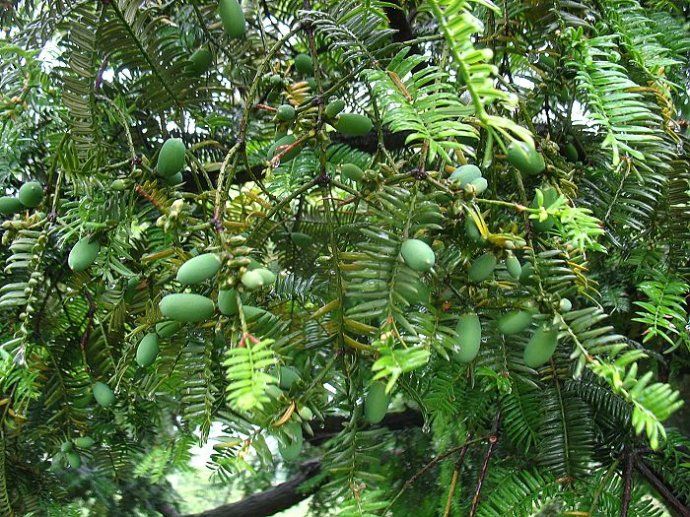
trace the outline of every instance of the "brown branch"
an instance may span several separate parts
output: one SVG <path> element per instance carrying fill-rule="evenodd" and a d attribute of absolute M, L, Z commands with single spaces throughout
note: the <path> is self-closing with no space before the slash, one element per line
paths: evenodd
<path fill-rule="evenodd" d="M 469 514 L 469 517 L 474 517 L 478 508 L 482 486 L 488 471 L 488 468 L 491 457 L 498 441 L 498 430 L 500 422 L 500 410 L 496 416 L 494 421 L 493 432 L 489 439 L 489 444 L 478 479 Z"/>
<path fill-rule="evenodd" d="M 424 422 L 422 414 L 416 410 L 410 409 L 400 412 L 388 413 L 378 425 L 393 430 L 399 430 L 414 427 L 421 427 Z M 310 445 L 319 445 L 339 433 L 350 420 L 350 416 L 326 416 L 320 427 L 314 429 L 314 436 L 308 438 Z"/>
<path fill-rule="evenodd" d="M 663 499 L 668 507 L 674 512 L 674 515 L 685 517 L 690 517 L 690 508 L 683 504 L 659 476 L 648 466 L 644 462 L 641 458 L 637 458 L 634 465 L 637 470 L 646 480 L 659 494 Z"/>

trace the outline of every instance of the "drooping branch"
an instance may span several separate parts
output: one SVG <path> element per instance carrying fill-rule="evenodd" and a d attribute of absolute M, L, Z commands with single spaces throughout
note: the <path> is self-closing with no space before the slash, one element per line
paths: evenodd
<path fill-rule="evenodd" d="M 677 515 L 684 517 L 690 517 L 690 508 L 683 504 L 661 478 L 648 466 L 644 462 L 641 458 L 637 458 L 634 464 L 636 469 L 659 494 L 670 509 Z"/>

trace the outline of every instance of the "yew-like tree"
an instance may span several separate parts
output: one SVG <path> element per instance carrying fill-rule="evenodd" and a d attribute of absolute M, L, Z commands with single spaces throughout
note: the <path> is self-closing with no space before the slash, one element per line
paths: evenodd
<path fill-rule="evenodd" d="M 685 0 L 173 0 L 8 0 L 0 3 L 0 262 L 0 515 L 180 515 L 181 501 L 167 476 L 188 469 L 192 447 L 211 442 L 212 491 L 242 490 L 247 497 L 207 511 L 206 516 L 261 516 L 289 508 L 309 497 L 309 515 L 371 516 L 690 515 L 690 419 L 680 410 L 690 368 L 687 303 L 690 287 L 690 143 L 685 135 L 689 114 L 690 8 Z"/>

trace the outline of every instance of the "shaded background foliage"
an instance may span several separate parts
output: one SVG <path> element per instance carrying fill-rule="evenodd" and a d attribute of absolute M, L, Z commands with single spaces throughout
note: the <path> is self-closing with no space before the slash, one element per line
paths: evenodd
<path fill-rule="evenodd" d="M 279 508 L 272 486 L 287 478 L 285 508 L 311 494 L 313 515 L 406 515 L 411 507 L 422 515 L 545 515 L 579 511 L 594 515 L 689 515 L 690 485 L 687 414 L 679 407 L 688 394 L 688 159 L 688 7 L 685 1 L 592 0 L 574 1 L 245 1 L 246 37 L 230 40 L 219 23 L 216 1 L 7 1 L 0 6 L 0 182 L 9 196 L 30 178 L 45 185 L 43 205 L 3 219 L 0 294 L 0 514 L 176 515 L 179 501 L 168 476 L 188 470 L 193 446 L 212 440 L 215 450 L 207 464 L 220 491 L 233 486 L 256 497 L 214 513 L 263 515 Z M 161 318 L 158 303 L 164 295 L 181 290 L 175 272 L 188 258 L 208 250 L 221 254 L 225 263 L 217 280 L 194 289 L 215 299 L 219 288 L 237 282 L 251 258 L 279 274 L 272 288 L 244 294 L 242 317 L 218 315 L 163 340 L 154 365 L 141 369 L 134 361 L 138 342 Z M 155 159 L 164 139 L 182 137 L 188 152 L 183 185 L 167 186 L 155 172 Z M 354 138 L 334 131 L 322 108 L 335 97 L 345 100 L 346 111 L 367 114 L 376 124 L 372 133 Z M 524 363 L 523 348 L 542 321 L 559 328 L 558 350 L 545 365 L 532 369 Z M 366 424 L 361 405 L 375 374 L 393 386 L 390 412 L 379 426 Z M 479 313 L 484 334 L 479 354 L 469 365 L 459 362 L 458 317 L 469 310 Z M 543 174 L 523 177 L 505 158 L 512 140 L 535 142 L 547 165 Z M 437 254 L 434 270 L 422 275 L 399 260 L 401 243 L 412 236 L 427 241 Z M 95 266 L 78 274 L 66 267 L 69 250 L 84 235 L 103 243 Z M 478 163 L 489 188 L 478 196 L 447 180 L 454 166 Z M 537 315 L 527 332 L 503 336 L 496 322 L 507 310 L 529 306 Z M 95 439 L 76 469 L 54 460 L 64 442 L 81 436 Z M 251 355 L 261 352 L 271 361 L 297 370 L 299 381 L 276 392 L 275 369 L 255 367 Z M 469 282 L 469 265 L 488 250 L 500 261 L 489 281 Z M 295 159 L 274 160 L 269 147 L 287 130 L 303 143 Z M 298 460 L 285 462 L 276 449 L 296 428 L 306 439 Z M 113 408 L 96 406 L 90 390 L 95 381 L 107 382 L 117 395 Z M 204 74 L 190 73 L 190 55 L 202 45 L 211 50 L 214 63 Z M 243 404 L 226 389 L 241 374 L 255 381 Z M 513 253 L 531 273 L 517 281 L 507 273 L 503 260 Z M 297 107 L 297 121 L 276 124 L 273 109 L 281 103 Z M 310 54 L 316 67 L 312 78 L 293 69 L 297 53 Z M 366 169 L 366 182 L 353 182 L 339 174 L 345 162 Z M 543 208 L 537 198 L 550 188 L 559 201 Z M 228 357 L 240 362 L 231 372 Z"/>

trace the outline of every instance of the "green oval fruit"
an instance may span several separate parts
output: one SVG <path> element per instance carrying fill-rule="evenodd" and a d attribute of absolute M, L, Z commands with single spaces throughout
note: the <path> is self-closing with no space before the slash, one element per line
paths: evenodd
<path fill-rule="evenodd" d="M 537 329 L 526 346 L 524 352 L 524 361 L 527 366 L 532 368 L 536 368 L 544 364 L 549 361 L 556 349 L 558 337 L 558 330 L 553 328 L 543 327 Z"/>
<path fill-rule="evenodd" d="M 251 290 L 255 290 L 261 288 L 264 284 L 264 280 L 261 274 L 255 270 L 244 272 L 241 278 L 242 283 L 247 289 Z"/>
<path fill-rule="evenodd" d="M 142 367 L 147 367 L 153 364 L 159 352 L 158 337 L 156 333 L 152 332 L 143 337 L 138 346 L 136 354 L 136 362 Z"/>
<path fill-rule="evenodd" d="M 264 309 L 252 306 L 247 305 L 243 305 L 243 310 L 246 321 L 252 321 L 258 318 L 267 313 Z"/>
<path fill-rule="evenodd" d="M 475 194 L 479 195 L 483 193 L 488 187 L 488 183 L 486 179 L 482 177 L 472 180 L 469 184 L 474 190 Z"/>
<path fill-rule="evenodd" d="M 73 442 L 69 441 L 66 441 L 62 443 L 60 449 L 63 452 L 67 452 L 73 450 L 74 445 Z"/>
<path fill-rule="evenodd" d="M 554 216 L 550 215 L 543 221 L 535 219 L 530 220 L 532 226 L 536 231 L 541 233 L 549 231 L 555 224 L 556 220 Z M 551 187 L 548 187 L 542 190 L 543 194 L 543 207 L 547 209 L 553 204 L 555 203 L 559 196 L 555 188 Z M 532 208 L 538 208 L 539 205 L 536 194 L 530 206 Z"/>
<path fill-rule="evenodd" d="M 343 110 L 345 106 L 345 102 L 340 99 L 334 99 L 326 105 L 324 112 L 327 117 L 332 119 L 336 117 Z"/>
<path fill-rule="evenodd" d="M 534 268 L 532 264 L 533 263 L 527 262 L 522 269 L 522 271 L 520 277 L 520 282 L 526 282 L 530 280 L 531 279 L 534 272 Z"/>
<path fill-rule="evenodd" d="M 246 29 L 246 25 L 243 11 L 238 0 L 220 0 L 218 8 L 218 12 L 222 22 L 223 27 L 227 35 L 231 38 L 240 38 L 244 36 Z"/>
<path fill-rule="evenodd" d="M 264 285 L 272 285 L 276 280 L 276 275 L 270 270 L 266 268 L 257 268 L 255 271 L 261 275 Z"/>
<path fill-rule="evenodd" d="M 301 426 L 295 422 L 292 422 L 286 425 L 287 437 L 283 440 L 279 441 L 279 452 L 285 461 L 293 461 L 297 459 L 301 452 L 303 444 L 303 438 Z"/>
<path fill-rule="evenodd" d="M 124 191 L 126 187 L 126 183 L 125 180 L 121 179 L 116 179 L 111 182 L 110 188 L 115 191 L 119 192 Z"/>
<path fill-rule="evenodd" d="M 500 332 L 505 335 L 513 335 L 521 332 L 528 328 L 532 320 L 532 315 L 530 312 L 517 310 L 515 311 L 511 311 L 500 318 L 497 325 Z"/>
<path fill-rule="evenodd" d="M 364 402 L 364 412 L 365 420 L 371 424 L 376 424 L 382 421 L 387 411 L 390 400 L 390 398 L 385 391 L 385 384 L 381 382 L 374 382 L 370 387 Z"/>
<path fill-rule="evenodd" d="M 294 60 L 295 68 L 299 73 L 306 76 L 313 74 L 314 70 L 312 59 L 309 55 L 301 53 L 297 55 Z"/>
<path fill-rule="evenodd" d="M 335 128 L 342 134 L 350 136 L 363 136 L 369 133 L 373 127 L 373 123 L 367 116 L 353 113 L 344 113 L 339 116 L 335 124 Z"/>
<path fill-rule="evenodd" d="M 307 234 L 299 232 L 292 232 L 290 235 L 292 242 L 297 246 L 302 247 L 306 247 L 312 244 L 313 240 L 311 236 Z"/>
<path fill-rule="evenodd" d="M 78 447 L 78 448 L 87 449 L 91 447 L 95 444 L 95 440 L 93 438 L 86 436 L 82 437 L 79 437 L 74 439 L 74 445 Z"/>
<path fill-rule="evenodd" d="M 474 221 L 470 216 L 466 216 L 464 225 L 466 234 L 469 239 L 475 242 L 478 242 L 483 240 L 481 233 L 476 225 Z"/>
<path fill-rule="evenodd" d="M 79 454 L 75 452 L 69 452 L 65 454 L 65 456 L 70 467 L 74 469 L 78 469 L 81 465 L 82 463 L 81 458 Z"/>
<path fill-rule="evenodd" d="M 522 271 L 522 267 L 518 259 L 511 253 L 505 260 L 506 268 L 511 277 L 517 280 L 520 278 Z"/>
<path fill-rule="evenodd" d="M 198 284 L 216 275 L 221 266 L 221 259 L 216 253 L 205 253 L 192 258 L 186 261 L 178 270 L 176 280 L 183 284 L 188 285 Z"/>
<path fill-rule="evenodd" d="M 68 266 L 75 272 L 80 272 L 84 271 L 90 267 L 96 259 L 100 250 L 100 243 L 96 240 L 91 240 L 91 237 L 84 237 L 77 242 L 71 250 L 68 257 Z"/>
<path fill-rule="evenodd" d="M 307 406 L 302 406 L 298 408 L 298 413 L 301 419 L 305 421 L 310 421 L 312 420 L 314 416 L 312 410 Z"/>
<path fill-rule="evenodd" d="M 15 197 L 8 196 L 0 197 L 0 214 L 5 215 L 11 215 L 21 210 L 23 205 L 19 199 Z"/>
<path fill-rule="evenodd" d="M 475 165 L 471 164 L 467 164 L 459 167 L 450 175 L 449 180 L 453 183 L 457 183 L 460 187 L 464 187 L 471 182 L 477 179 L 482 177 L 481 170 Z"/>
<path fill-rule="evenodd" d="M 162 177 L 164 182 L 167 186 L 175 186 L 180 184 L 184 182 L 183 176 L 181 172 L 179 172 L 171 176 L 166 177 Z"/>
<path fill-rule="evenodd" d="M 467 313 L 460 316 L 456 328 L 456 332 L 459 337 L 459 343 L 460 347 L 454 356 L 460 363 L 468 363 L 474 360 L 479 351 L 481 340 L 481 323 L 477 314 L 473 313 Z"/>
<path fill-rule="evenodd" d="M 179 138 L 169 138 L 164 143 L 161 148 L 158 156 L 157 167 L 158 174 L 164 177 L 173 176 L 182 170 L 185 164 L 185 154 L 186 150 L 183 141 Z"/>
<path fill-rule="evenodd" d="M 572 302 L 567 298 L 562 298 L 559 302 L 559 308 L 560 312 L 568 312 L 572 310 Z"/>
<path fill-rule="evenodd" d="M 273 143 L 268 151 L 268 157 L 271 159 L 287 150 L 287 147 L 295 143 L 297 140 L 293 133 L 282 137 Z M 299 154 L 301 146 L 298 145 L 286 152 L 281 158 L 281 162 L 286 162 L 291 160 Z"/>
<path fill-rule="evenodd" d="M 401 247 L 401 254 L 403 259 L 408 266 L 415 271 L 426 272 L 431 270 L 435 263 L 435 255 L 432 249 L 423 241 L 416 239 L 409 239 L 404 241 Z"/>
<path fill-rule="evenodd" d="M 492 275 L 496 265 L 496 258 L 492 253 L 488 252 L 477 258 L 471 265 L 468 272 L 468 276 L 471 281 L 476 283 L 484 281 Z"/>
<path fill-rule="evenodd" d="M 341 175 L 345 178 L 355 181 L 360 182 L 364 177 L 364 172 L 361 168 L 354 164 L 350 163 L 346 163 L 341 166 Z"/>
<path fill-rule="evenodd" d="M 283 78 L 278 74 L 271 74 L 269 77 L 269 83 L 272 87 L 276 87 L 284 85 L 283 84 Z"/>
<path fill-rule="evenodd" d="M 163 321 L 155 324 L 155 331 L 159 337 L 164 339 L 169 338 L 176 334 L 182 327 L 182 323 L 175 321 Z"/>
<path fill-rule="evenodd" d="M 115 402 L 115 398 L 114 394 L 111 389 L 108 385 L 102 382 L 97 382 L 93 384 L 92 389 L 93 394 L 96 401 L 99 405 L 105 408 L 109 407 Z"/>
<path fill-rule="evenodd" d="M 508 148 L 507 157 L 508 162 L 514 166 L 524 174 L 533 175 L 540 174 L 545 168 L 544 158 L 535 149 L 525 142 L 519 141 L 512 141 Z"/>
<path fill-rule="evenodd" d="M 199 322 L 209 319 L 213 315 L 215 307 L 213 301 L 206 297 L 197 294 L 185 293 L 171 294 L 164 297 L 159 304 L 160 310 L 164 317 L 179 322 Z"/>
<path fill-rule="evenodd" d="M 32 181 L 24 184 L 20 187 L 18 194 L 18 198 L 22 205 L 29 208 L 34 208 L 40 204 L 44 196 L 43 188 L 39 182 Z"/>
<path fill-rule="evenodd" d="M 236 290 L 231 288 L 226 290 L 219 290 L 218 297 L 218 307 L 222 315 L 232 316 L 237 314 L 239 310 L 236 295 Z"/>
<path fill-rule="evenodd" d="M 292 387 L 294 383 L 300 380 L 300 376 L 298 372 L 293 368 L 289 366 L 281 366 L 279 372 L 279 385 L 281 389 L 288 390 Z"/>
<path fill-rule="evenodd" d="M 198 75 L 202 75 L 210 69 L 213 61 L 213 55 L 207 48 L 203 47 L 193 52 L 189 59 L 190 63 L 187 69 L 192 73 Z"/>
<path fill-rule="evenodd" d="M 285 122 L 294 120 L 296 116 L 296 111 L 294 107 L 287 104 L 285 104 L 278 107 L 276 114 L 276 118 L 281 121 Z"/>
<path fill-rule="evenodd" d="M 571 142 L 570 142 L 565 145 L 564 150 L 564 154 L 567 160 L 571 162 L 575 162 L 579 161 L 579 154 L 576 146 Z"/>

